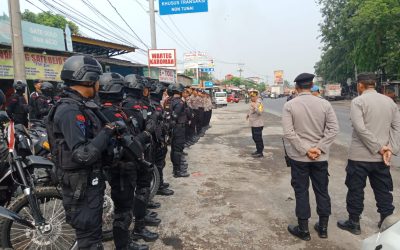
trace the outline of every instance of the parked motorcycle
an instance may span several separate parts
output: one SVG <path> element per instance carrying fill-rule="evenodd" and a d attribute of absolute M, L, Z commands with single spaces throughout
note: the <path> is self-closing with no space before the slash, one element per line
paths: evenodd
<path fill-rule="evenodd" d="M 53 163 L 49 160 L 40 156 L 32 155 L 32 142 L 29 137 L 26 128 L 22 125 L 16 125 L 8 119 L 7 115 L 4 111 L 0 111 L 1 148 L 7 147 L 6 151 L 2 150 L 1 175 L 0 179 L 1 201 L 1 207 L 8 204 L 8 210 L 18 215 L 18 217 L 12 216 L 2 220 L 0 226 L 0 243 L 2 248 L 25 249 L 69 249 L 75 244 L 75 236 L 74 231 L 65 221 L 65 215 L 61 195 L 55 187 L 50 186 L 52 176 L 46 176 L 46 171 L 43 171 L 39 177 L 36 170 L 41 169 L 50 170 L 54 169 Z M 16 194 L 17 198 L 13 198 Z"/>

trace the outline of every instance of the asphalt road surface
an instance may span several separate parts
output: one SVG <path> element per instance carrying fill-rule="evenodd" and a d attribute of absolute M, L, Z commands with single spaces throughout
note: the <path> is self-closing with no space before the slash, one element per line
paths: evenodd
<path fill-rule="evenodd" d="M 350 101 L 335 101 L 331 103 L 336 113 L 339 122 L 340 128 L 340 133 L 336 139 L 336 143 L 349 147 L 350 145 L 352 134 L 352 127 L 350 119 Z M 273 99 L 264 99 L 265 107 L 265 111 L 276 115 L 281 116 L 283 106 L 286 102 L 286 98 Z M 400 157 L 393 157 L 392 165 L 396 167 L 400 167 Z"/>

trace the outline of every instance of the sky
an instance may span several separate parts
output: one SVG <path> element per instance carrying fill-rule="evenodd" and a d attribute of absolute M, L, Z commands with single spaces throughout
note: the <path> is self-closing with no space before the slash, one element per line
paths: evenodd
<path fill-rule="evenodd" d="M 209 11 L 205 13 L 199 13 L 162 16 L 156 14 L 157 30 L 157 47 L 167 49 L 176 48 L 178 61 L 183 62 L 183 54 L 194 50 L 205 52 L 214 59 L 216 65 L 214 75 L 221 80 L 226 74 L 238 75 L 239 63 L 243 63 L 242 67 L 243 71 L 242 76 L 247 77 L 258 76 L 269 82 L 273 82 L 273 70 L 284 70 L 284 78 L 291 83 L 298 74 L 305 72 L 313 73 L 315 63 L 319 60 L 321 53 L 321 43 L 319 37 L 319 24 L 322 18 L 318 6 L 314 0 L 209 0 Z M 62 2 L 67 3 L 83 15 L 116 32 L 116 28 L 93 12 L 82 1 L 89 1 L 104 15 L 126 31 L 117 35 L 145 50 L 145 44 L 150 47 L 150 25 L 147 0 L 46 0 L 51 3 Z M 20 0 L 21 10 L 29 9 L 34 12 L 38 12 L 49 9 L 38 0 Z M 129 59 L 136 62 L 146 63 L 147 59 L 144 53 L 132 53 L 120 59 Z M 83 35 L 104 40 L 104 38 L 95 33 L 90 29 L 80 27 Z M 0 11 L 8 13 L 7 0 L 0 0 Z M 118 15 L 108 1 L 110 1 L 129 25 L 130 29 Z M 144 44 L 134 39 L 130 28 L 134 31 Z M 157 10 L 159 2 L 155 0 L 155 5 Z M 111 40 L 118 41 L 113 38 L 108 38 Z M 179 69 L 184 66 L 178 65 Z"/>

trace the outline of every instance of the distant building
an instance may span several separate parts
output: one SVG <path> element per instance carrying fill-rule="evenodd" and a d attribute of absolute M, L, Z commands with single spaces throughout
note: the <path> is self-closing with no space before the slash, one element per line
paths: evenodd
<path fill-rule="evenodd" d="M 250 81 L 256 84 L 259 84 L 263 82 L 263 79 L 259 77 L 249 77 L 245 79 L 249 81 Z"/>

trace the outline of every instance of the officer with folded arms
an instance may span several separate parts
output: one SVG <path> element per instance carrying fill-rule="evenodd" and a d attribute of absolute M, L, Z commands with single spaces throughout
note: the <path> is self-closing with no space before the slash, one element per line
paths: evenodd
<path fill-rule="evenodd" d="M 295 193 L 296 203 L 296 216 L 298 219 L 298 225 L 289 225 L 288 230 L 291 234 L 303 240 L 307 241 L 311 239 L 308 227 L 308 220 L 311 216 L 309 197 L 309 190 L 310 178 L 316 196 L 317 212 L 319 216 L 319 220 L 314 227 L 318 233 L 320 238 L 327 238 L 328 219 L 331 213 L 331 204 L 328 189 L 329 176 L 328 169 L 329 149 L 339 131 L 338 121 L 334 111 L 330 103 L 323 99 L 313 96 L 310 90 L 313 86 L 314 74 L 302 73 L 295 79 L 298 96 L 286 103 L 283 108 L 282 122 L 285 138 L 290 144 L 287 150 L 291 167 L 291 183 Z"/>

